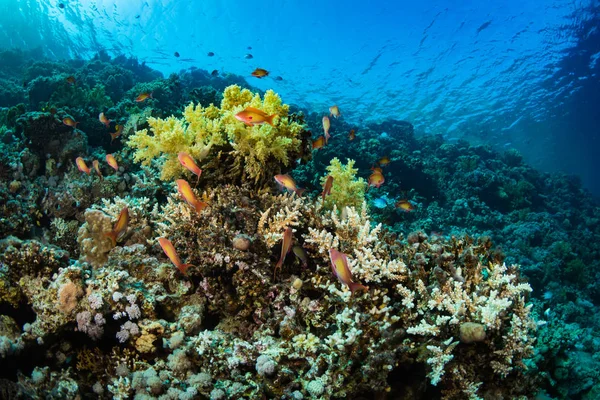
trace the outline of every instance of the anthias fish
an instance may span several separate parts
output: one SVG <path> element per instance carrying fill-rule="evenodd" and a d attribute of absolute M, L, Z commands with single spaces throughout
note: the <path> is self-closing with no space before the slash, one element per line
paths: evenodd
<path fill-rule="evenodd" d="M 134 100 L 137 102 L 143 102 L 149 98 L 153 98 L 153 93 L 151 92 L 145 92 L 141 94 Z"/>
<path fill-rule="evenodd" d="M 194 174 L 197 175 L 197 178 L 196 187 L 198 183 L 202 172 L 202 171 L 197 165 L 194 160 L 188 153 L 184 152 L 180 152 L 179 154 L 178 152 L 178 159 L 183 167 L 184 167 Z"/>
<path fill-rule="evenodd" d="M 387 166 L 391 161 L 389 157 L 388 156 L 384 156 L 379 160 L 378 164 L 383 167 Z"/>
<path fill-rule="evenodd" d="M 273 120 L 277 115 L 275 114 L 269 115 L 263 111 L 252 107 L 246 107 L 244 110 L 236 114 L 235 118 L 249 126 L 258 125 L 266 123 L 274 127 Z"/>
<path fill-rule="evenodd" d="M 353 128 L 349 133 L 348 138 L 351 142 L 352 141 L 354 140 L 356 136 L 355 135 L 355 131 Z"/>
<path fill-rule="evenodd" d="M 325 145 L 325 137 L 323 136 L 321 136 L 312 142 L 312 149 L 317 150 L 318 150 L 324 147 Z"/>
<path fill-rule="evenodd" d="M 91 170 L 87 165 L 85 162 L 82 157 L 77 157 L 75 161 L 78 169 L 82 172 L 87 173 L 85 174 L 90 174 Z"/>
<path fill-rule="evenodd" d="M 326 180 L 323 187 L 322 198 L 323 203 L 325 201 L 325 197 L 331 193 L 331 191 L 334 179 L 333 177 L 329 175 Z"/>
<path fill-rule="evenodd" d="M 99 168 L 99 164 L 98 160 L 93 160 L 92 165 L 93 163 L 93 167 L 97 174 L 100 178 L 102 180 L 103 178 L 102 174 Z"/>
<path fill-rule="evenodd" d="M 281 269 L 286 257 L 286 256 L 290 249 L 292 241 L 293 236 L 293 232 L 291 228 L 287 227 L 283 235 L 281 251 L 281 255 L 279 260 L 275 266 L 274 275 Z"/>
<path fill-rule="evenodd" d="M 378 172 L 375 172 L 370 175 L 368 179 L 368 183 L 369 187 L 373 186 L 377 188 L 379 188 L 385 181 L 385 179 L 382 173 Z"/>
<path fill-rule="evenodd" d="M 280 186 L 285 188 L 289 191 L 292 191 L 296 193 L 296 195 L 301 196 L 305 189 L 299 189 L 296 184 L 294 180 L 288 175 L 287 174 L 283 175 L 279 174 L 281 175 L 275 175 L 274 179 Z"/>
<path fill-rule="evenodd" d="M 79 122 L 77 122 L 71 118 L 69 117 L 67 117 L 62 120 L 63 124 L 68 126 L 71 127 L 76 128 L 76 127 Z"/>
<path fill-rule="evenodd" d="M 107 154 L 106 156 L 106 160 L 109 166 L 113 168 L 117 172 L 119 167 L 117 161 L 113 155 L 111 154 Z"/>
<path fill-rule="evenodd" d="M 186 264 L 182 263 L 173 245 L 170 240 L 162 237 L 158 239 L 160 245 L 164 252 L 170 260 L 177 268 L 182 274 L 186 274 L 188 268 L 194 266 L 191 264 Z"/>
<path fill-rule="evenodd" d="M 70 76 L 66 78 L 67 83 L 71 84 L 69 85 L 74 85 L 76 81 L 76 78 L 74 76 Z"/>
<path fill-rule="evenodd" d="M 342 115 L 341 114 L 337 105 L 333 105 L 333 106 L 329 108 L 330 114 L 332 116 L 337 119 L 338 118 Z"/>
<path fill-rule="evenodd" d="M 413 205 L 410 201 L 406 199 L 403 199 L 396 202 L 395 207 L 406 212 L 411 212 L 415 209 Z"/>
<path fill-rule="evenodd" d="M 176 182 L 180 194 L 187 203 L 199 213 L 209 205 L 204 202 L 199 200 L 195 195 L 191 187 L 187 181 L 179 178 Z"/>
<path fill-rule="evenodd" d="M 112 231 L 104 234 L 106 236 L 110 238 L 112 242 L 113 246 L 116 246 L 117 240 L 126 232 L 129 222 L 129 215 L 128 208 L 124 207 L 121 211 L 117 221 L 114 226 Z"/>
<path fill-rule="evenodd" d="M 329 252 L 331 262 L 332 272 L 343 284 L 347 285 L 353 295 L 356 290 L 361 290 L 368 291 L 368 287 L 353 281 L 352 273 L 349 268 L 346 254 L 342 253 L 332 247 Z"/>
<path fill-rule="evenodd" d="M 327 143 L 329 138 L 331 137 L 329 133 L 330 125 L 330 121 L 328 117 L 326 116 L 325 115 L 322 119 L 323 127 L 324 131 L 325 141 Z"/>
<path fill-rule="evenodd" d="M 114 132 L 109 132 L 109 133 L 111 137 L 111 143 L 122 134 L 123 129 L 123 125 L 118 124 L 118 125 L 115 126 L 116 131 Z"/>
<path fill-rule="evenodd" d="M 99 115 L 99 121 L 107 127 L 109 127 L 111 121 L 107 118 L 103 112 L 102 111 Z"/>
<path fill-rule="evenodd" d="M 262 78 L 269 75 L 269 72 L 266 70 L 261 68 L 257 68 L 250 74 L 253 76 L 258 78 Z"/>

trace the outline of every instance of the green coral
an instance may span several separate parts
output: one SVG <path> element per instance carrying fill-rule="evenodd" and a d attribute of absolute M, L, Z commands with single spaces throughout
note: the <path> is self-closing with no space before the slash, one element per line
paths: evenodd
<path fill-rule="evenodd" d="M 334 205 L 340 210 L 349 207 L 361 208 L 364 201 L 367 185 L 366 181 L 362 178 L 356 176 L 358 169 L 354 168 L 355 161 L 351 159 L 347 159 L 347 164 L 343 165 L 337 157 L 331 160 L 329 165 L 326 169 L 329 174 L 321 178 L 321 184 L 324 185 L 328 175 L 333 176 L 333 184 L 330 194 L 325 198 L 324 207 L 332 210 Z"/>
<path fill-rule="evenodd" d="M 257 184 L 264 181 L 280 170 L 281 166 L 289 166 L 301 149 L 303 128 L 300 123 L 290 120 L 289 108 L 274 91 L 268 90 L 262 100 L 259 94 L 255 94 L 236 85 L 226 87 L 220 109 L 212 104 L 205 107 L 200 104 L 186 106 L 182 118 L 169 117 L 165 119 L 148 118 L 150 129 L 139 130 L 129 138 L 128 145 L 135 149 L 134 160 L 148 166 L 154 159 L 159 159 L 161 167 L 161 179 L 168 180 L 182 175 L 185 171 L 178 161 L 177 154 L 183 151 L 188 153 L 200 163 L 218 170 L 229 178 L 251 179 Z M 267 124 L 248 126 L 236 119 L 234 115 L 249 106 L 260 109 L 268 114 L 278 114 L 273 127 Z"/>

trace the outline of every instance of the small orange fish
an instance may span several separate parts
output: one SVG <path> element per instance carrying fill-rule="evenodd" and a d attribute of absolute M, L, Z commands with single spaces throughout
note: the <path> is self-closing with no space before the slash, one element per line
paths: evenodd
<path fill-rule="evenodd" d="M 325 143 L 327 143 L 329 138 L 331 137 L 329 133 L 330 125 L 330 121 L 328 117 L 326 116 L 325 115 L 322 119 L 323 127 L 325 135 Z"/>
<path fill-rule="evenodd" d="M 352 141 L 355 139 L 355 131 L 356 130 L 352 129 L 349 134 L 348 137 L 349 140 Z"/>
<path fill-rule="evenodd" d="M 111 143 L 122 134 L 123 129 L 123 125 L 121 125 L 117 124 L 115 127 L 116 131 L 111 133 L 110 131 L 109 133 L 111 137 Z"/>
<path fill-rule="evenodd" d="M 370 175 L 368 179 L 368 183 L 369 187 L 373 186 L 377 188 L 379 188 L 385 181 L 385 179 L 382 173 L 378 172 L 375 172 Z"/>
<path fill-rule="evenodd" d="M 396 202 L 395 207 L 404 211 L 405 212 L 410 212 L 414 211 L 415 208 L 411 202 L 406 199 L 403 199 Z"/>
<path fill-rule="evenodd" d="M 183 264 L 180 259 L 171 241 L 165 238 L 159 238 L 158 240 L 160 245 L 164 252 L 170 260 L 178 269 L 182 274 L 186 274 L 188 268 L 194 266 L 191 264 Z"/>
<path fill-rule="evenodd" d="M 76 128 L 76 127 L 79 122 L 77 122 L 71 118 L 69 117 L 67 117 L 62 120 L 63 124 L 68 126 L 71 127 Z"/>
<path fill-rule="evenodd" d="M 274 179 L 280 186 L 284 187 L 289 190 L 287 191 L 292 191 L 294 192 L 300 197 L 305 190 L 306 189 L 299 189 L 296 184 L 294 180 L 288 175 L 287 174 L 283 175 L 279 174 L 281 175 L 275 175 Z"/>
<path fill-rule="evenodd" d="M 326 196 L 330 194 L 332 187 L 334 178 L 333 177 L 329 175 L 326 180 L 324 184 L 322 195 L 322 201 L 324 202 Z"/>
<path fill-rule="evenodd" d="M 180 152 L 179 154 L 178 152 L 178 160 L 180 161 L 181 165 L 196 175 L 197 175 L 197 178 L 196 187 L 198 183 L 202 172 L 202 171 L 197 165 L 194 160 L 189 154 L 184 152 Z"/>
<path fill-rule="evenodd" d="M 126 231 L 129 223 L 129 217 L 128 208 L 124 207 L 121 211 L 117 221 L 113 228 L 113 230 L 104 234 L 106 236 L 110 238 L 113 244 L 113 248 L 115 246 L 119 237 L 123 235 Z"/>
<path fill-rule="evenodd" d="M 99 115 L 99 121 L 105 125 L 107 127 L 109 127 L 111 121 L 107 118 L 103 112 L 102 111 Z"/>
<path fill-rule="evenodd" d="M 86 174 L 90 174 L 91 170 L 90 169 L 85 162 L 82 157 L 77 157 L 75 161 L 77 166 L 80 171 L 86 173 Z"/>
<path fill-rule="evenodd" d="M 384 156 L 379 160 L 378 164 L 383 167 L 387 166 L 391 161 L 388 156 Z"/>
<path fill-rule="evenodd" d="M 338 251 L 338 250 L 331 248 L 329 252 L 333 274 L 344 284 L 346 284 L 350 290 L 353 295 L 356 290 L 361 290 L 368 291 L 368 287 L 358 283 L 353 282 L 352 274 L 348 266 L 347 255 Z"/>
<path fill-rule="evenodd" d="M 74 85 L 76 81 L 76 78 L 73 76 L 69 76 L 66 78 L 66 82 L 71 85 Z"/>
<path fill-rule="evenodd" d="M 198 200 L 193 191 L 191 187 L 187 181 L 182 179 L 177 179 L 176 183 L 178 187 L 178 191 L 185 201 L 199 213 L 209 205 L 202 201 Z"/>
<path fill-rule="evenodd" d="M 277 116 L 276 114 L 270 115 L 261 110 L 257 109 L 253 107 L 246 107 L 244 110 L 236 114 L 235 118 L 249 126 L 259 125 L 266 123 L 273 126 L 273 119 Z"/>
<path fill-rule="evenodd" d="M 324 147 L 325 145 L 325 138 L 324 136 L 320 136 L 320 137 L 313 141 L 312 144 L 312 149 L 314 150 L 318 150 Z"/>
<path fill-rule="evenodd" d="M 106 160 L 109 166 L 113 168 L 117 172 L 119 167 L 117 161 L 113 155 L 111 154 L 107 154 L 106 156 Z"/>
<path fill-rule="evenodd" d="M 332 116 L 336 118 L 336 119 L 340 117 L 341 115 L 341 114 L 337 105 L 335 105 L 329 108 L 330 114 Z"/>
<path fill-rule="evenodd" d="M 266 70 L 261 68 L 257 68 L 250 74 L 253 76 L 258 78 L 262 78 L 269 75 L 269 72 Z"/>
<path fill-rule="evenodd" d="M 291 228 L 287 227 L 283 235 L 281 251 L 281 255 L 279 260 L 275 266 L 274 273 L 274 277 L 278 269 L 281 269 L 286 257 L 286 256 L 290 249 L 293 236 L 293 232 Z"/>
<path fill-rule="evenodd" d="M 98 160 L 93 160 L 93 167 L 97 174 L 100 178 L 102 181 L 103 179 L 103 177 L 99 168 L 99 164 Z"/>
<path fill-rule="evenodd" d="M 149 98 L 153 99 L 153 92 L 145 92 L 141 94 L 134 100 L 137 102 L 143 102 Z"/>
<path fill-rule="evenodd" d="M 373 166 L 372 168 L 371 166 L 371 170 L 375 172 L 373 173 L 378 173 L 382 174 L 382 169 L 381 167 L 377 167 Z"/>

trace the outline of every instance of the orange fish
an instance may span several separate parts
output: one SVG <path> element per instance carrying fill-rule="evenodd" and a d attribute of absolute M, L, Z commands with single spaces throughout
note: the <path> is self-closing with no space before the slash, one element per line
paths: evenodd
<path fill-rule="evenodd" d="M 296 185 L 295 181 L 288 175 L 287 174 L 283 175 L 279 174 L 281 175 L 275 175 L 274 179 L 280 186 L 284 187 L 289 190 L 287 191 L 292 191 L 294 192 L 300 197 L 305 190 L 306 189 L 299 189 Z"/>
<path fill-rule="evenodd" d="M 181 165 L 199 177 L 197 178 L 196 187 L 198 183 L 202 172 L 202 171 L 197 165 L 194 160 L 189 154 L 184 152 L 180 152 L 179 154 L 178 152 L 178 160 L 180 161 Z"/>
<path fill-rule="evenodd" d="M 356 290 L 362 290 L 367 291 L 369 288 L 359 283 L 353 282 L 352 274 L 348 266 L 347 255 L 338 251 L 338 250 L 331 248 L 329 252 L 333 274 L 344 284 L 346 284 L 350 290 L 353 295 Z"/>
<path fill-rule="evenodd" d="M 75 77 L 74 76 L 70 76 L 66 78 L 67 83 L 71 84 L 69 85 L 74 85 L 76 81 Z"/>
<path fill-rule="evenodd" d="M 391 161 L 388 156 L 384 156 L 379 160 L 378 164 L 383 167 L 387 166 Z"/>
<path fill-rule="evenodd" d="M 381 167 L 377 167 L 373 166 L 372 168 L 371 166 L 371 170 L 375 172 L 373 173 L 378 173 L 382 174 L 382 169 Z"/>
<path fill-rule="evenodd" d="M 145 92 L 141 94 L 134 100 L 137 102 L 143 102 L 149 98 L 153 99 L 153 92 Z"/>
<path fill-rule="evenodd" d="M 117 221 L 114 226 L 112 231 L 104 234 L 106 236 L 110 238 L 114 246 L 116 246 L 117 241 L 119 237 L 123 235 L 126 231 L 129 223 L 129 217 L 128 208 L 124 207 L 121 211 Z"/>
<path fill-rule="evenodd" d="M 281 269 L 286 257 L 286 256 L 290 249 L 293 236 L 293 232 L 291 228 L 287 227 L 283 235 L 281 251 L 281 255 L 279 260 L 276 265 L 274 271 L 274 277 L 278 269 Z"/>
<path fill-rule="evenodd" d="M 370 175 L 368 179 L 368 183 L 369 187 L 373 186 L 377 188 L 379 188 L 385 181 L 385 179 L 382 173 L 378 172 L 375 172 Z"/>
<path fill-rule="evenodd" d="M 326 116 L 325 115 L 322 119 L 323 127 L 325 135 L 325 143 L 327 143 L 329 138 L 331 137 L 329 133 L 330 125 L 330 121 L 328 117 Z"/>
<path fill-rule="evenodd" d="M 82 157 L 77 157 L 75 161 L 77 166 L 80 171 L 86 173 L 86 174 L 90 174 L 91 170 L 90 169 L 85 162 Z"/>
<path fill-rule="evenodd" d="M 164 252 L 170 260 L 178 269 L 182 274 L 186 274 L 188 268 L 194 266 L 191 264 L 183 264 L 180 259 L 171 241 L 165 238 L 159 238 L 158 240 L 160 245 Z"/>
<path fill-rule="evenodd" d="M 349 140 L 352 141 L 355 139 L 355 131 L 356 130 L 352 129 L 349 134 L 348 137 Z"/>
<path fill-rule="evenodd" d="M 274 127 L 273 120 L 277 115 L 275 114 L 269 115 L 263 111 L 252 107 L 246 107 L 244 110 L 236 114 L 235 118 L 249 126 L 259 125 L 266 123 Z"/>
<path fill-rule="evenodd" d="M 414 211 L 415 208 L 411 202 L 406 199 L 403 199 L 396 202 L 395 207 L 404 211 L 405 212 L 410 212 Z"/>
<path fill-rule="evenodd" d="M 63 124 L 64 124 L 70 127 L 76 128 L 76 127 L 79 122 L 77 122 L 71 118 L 69 117 L 67 117 L 62 120 Z"/>
<path fill-rule="evenodd" d="M 105 125 L 107 127 L 109 127 L 111 121 L 107 118 L 103 112 L 99 114 L 99 121 Z"/>
<path fill-rule="evenodd" d="M 332 116 L 336 118 L 336 119 L 340 117 L 338 116 L 341 116 L 341 114 L 337 105 L 335 105 L 329 108 L 330 114 Z"/>
<path fill-rule="evenodd" d="M 99 164 L 98 160 L 93 160 L 93 167 L 97 174 L 100 178 L 102 181 L 103 179 L 103 177 L 99 168 Z"/>
<path fill-rule="evenodd" d="M 325 137 L 323 136 L 321 136 L 312 142 L 312 149 L 314 150 L 318 150 L 324 147 L 325 145 Z"/>
<path fill-rule="evenodd" d="M 109 133 L 111 137 L 111 143 L 122 134 L 123 129 L 123 125 L 116 124 L 118 125 L 115 126 L 116 132 L 110 133 L 109 131 Z"/>
<path fill-rule="evenodd" d="M 106 156 L 106 160 L 109 166 L 113 168 L 116 171 L 118 171 L 118 164 L 115 158 L 112 154 L 107 154 Z"/>
<path fill-rule="evenodd" d="M 177 179 L 176 183 L 178 187 L 178 191 L 185 201 L 199 213 L 209 205 L 204 202 L 197 199 L 191 187 L 187 181 L 182 179 Z"/>
<path fill-rule="evenodd" d="M 266 70 L 261 68 L 257 68 L 250 74 L 253 76 L 258 78 L 262 78 L 269 75 L 269 72 Z"/>
<path fill-rule="evenodd" d="M 322 201 L 324 202 L 326 196 L 330 194 L 333 183 L 334 178 L 332 176 L 328 176 L 324 184 L 324 186 L 322 194 Z"/>

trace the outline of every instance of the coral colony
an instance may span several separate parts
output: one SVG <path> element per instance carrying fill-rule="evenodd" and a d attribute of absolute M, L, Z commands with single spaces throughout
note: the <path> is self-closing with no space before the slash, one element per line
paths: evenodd
<path fill-rule="evenodd" d="M 5 52 L 20 68 L 3 71 L 0 116 L 0 357 L 3 361 L 0 391 L 5 398 L 224 399 L 522 399 L 547 396 L 591 399 L 600 393 L 597 371 L 600 336 L 589 325 L 600 294 L 595 286 L 600 252 L 600 209 L 571 177 L 539 173 L 524 163 L 517 152 L 495 153 L 487 147 L 445 142 L 439 136 L 416 137 L 409 122 L 393 121 L 354 127 L 343 121 L 353 110 L 300 110 L 286 104 L 272 89 L 260 94 L 239 77 L 222 78 L 196 68 L 166 78 L 134 60 L 101 56 L 89 61 L 53 62 L 29 59 L 25 53 Z"/>

